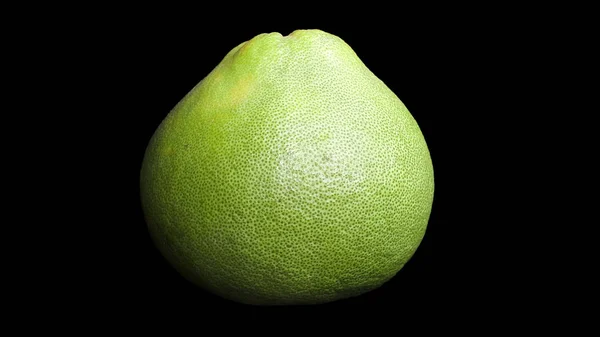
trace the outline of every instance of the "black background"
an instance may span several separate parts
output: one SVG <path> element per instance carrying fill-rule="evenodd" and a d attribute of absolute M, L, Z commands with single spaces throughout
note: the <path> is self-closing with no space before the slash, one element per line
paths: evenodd
<path fill-rule="evenodd" d="M 581 324 L 570 324 L 569 315 L 583 322 L 593 313 L 595 283 L 580 273 L 594 270 L 594 261 L 587 263 L 596 236 L 586 234 L 596 217 L 586 215 L 593 200 L 577 189 L 593 193 L 593 174 L 586 172 L 595 151 L 584 148 L 593 141 L 595 123 L 586 123 L 586 117 L 593 115 L 595 105 L 584 101 L 592 95 L 593 69 L 586 61 L 592 57 L 592 10 L 579 6 L 566 7 L 563 3 L 547 4 L 395 2 L 388 5 L 367 2 L 332 5 L 307 1 L 275 4 L 218 2 L 185 4 L 158 2 L 134 6 L 118 3 L 5 5 L 3 25 L 4 99 L 14 105 L 3 109 L 5 187 L 5 215 L 3 238 L 8 249 L 3 261 L 8 265 L 2 279 L 15 282 L 5 288 L 8 313 L 24 318 L 18 328 L 84 327 L 86 332 L 108 327 L 112 335 L 122 323 L 138 330 L 153 329 L 163 323 L 205 334 L 215 322 L 219 332 L 279 325 L 278 318 L 293 322 L 282 333 L 311 324 L 317 318 L 337 327 L 386 326 L 397 332 L 423 318 L 421 328 L 446 329 L 483 326 L 492 331 L 524 323 L 536 329 L 568 325 L 570 332 Z M 218 64 L 230 49 L 260 33 L 276 31 L 285 35 L 304 28 L 318 28 L 337 35 L 348 42 L 364 63 L 400 97 L 419 123 L 430 148 L 434 166 L 436 190 L 429 228 L 415 256 L 395 278 L 367 295 L 323 305 L 299 307 L 255 307 L 228 302 L 191 285 L 170 268 L 150 242 L 139 201 L 139 172 L 148 139 L 173 106 Z M 241 317 L 255 320 L 252 325 L 243 324 Z"/>
<path fill-rule="evenodd" d="M 150 16 L 134 10 L 100 17 L 88 22 L 86 17 L 79 20 L 87 28 L 84 37 L 74 39 L 70 60 L 80 72 L 73 79 L 73 88 L 82 102 L 77 118 L 76 138 L 66 139 L 73 149 L 82 148 L 71 177 L 80 183 L 76 197 L 82 227 L 75 245 L 85 253 L 75 254 L 71 251 L 66 262 L 74 273 L 73 286 L 77 285 L 78 303 L 86 307 L 108 307 L 113 314 L 135 313 L 155 317 L 180 317 L 205 312 L 220 315 L 328 315 L 351 311 L 402 314 L 406 312 L 447 315 L 489 316 L 514 298 L 514 294 L 530 287 L 521 278 L 512 259 L 519 241 L 504 242 L 508 206 L 512 215 L 519 206 L 514 199 L 510 205 L 498 202 L 505 190 L 512 161 L 503 161 L 508 142 L 499 146 L 496 137 L 499 131 L 516 136 L 518 129 L 498 122 L 521 94 L 512 83 L 513 68 L 518 61 L 519 42 L 507 43 L 504 31 L 488 15 L 449 17 L 440 12 L 435 18 L 424 14 L 412 19 L 410 12 L 400 17 L 369 21 L 351 20 L 343 24 L 330 19 L 318 21 L 299 20 L 276 24 L 261 19 L 227 20 L 212 25 L 207 19 L 220 13 L 203 13 L 199 18 L 187 17 L 181 18 L 159 11 Z M 276 31 L 286 35 L 297 29 L 317 28 L 339 36 L 350 45 L 366 65 L 404 102 L 419 124 L 429 146 L 435 170 L 435 198 L 427 233 L 415 256 L 394 278 L 380 288 L 358 297 L 316 306 L 294 307 L 256 307 L 227 301 L 197 288 L 180 277 L 163 259 L 150 240 L 139 201 L 139 172 L 145 148 L 154 131 L 173 106 L 197 83 L 217 65 L 230 49 L 260 33 Z M 513 95 L 512 103 L 502 98 Z M 528 302 L 520 298 L 521 307 Z"/>

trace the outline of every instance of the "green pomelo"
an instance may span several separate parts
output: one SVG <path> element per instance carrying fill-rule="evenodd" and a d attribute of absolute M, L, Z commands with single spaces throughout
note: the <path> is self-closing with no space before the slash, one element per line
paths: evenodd
<path fill-rule="evenodd" d="M 191 282 L 225 298 L 244 303 L 262 305 L 318 304 L 358 295 L 379 287 L 394 276 L 412 257 L 424 236 L 431 211 L 434 189 L 433 167 L 427 145 L 417 123 L 397 96 L 365 66 L 350 47 L 338 37 L 319 30 L 298 30 L 285 37 L 278 33 L 261 34 L 231 50 L 217 67 L 181 100 L 159 126 L 148 145 L 141 170 L 141 199 L 148 227 L 156 246 L 175 269 Z"/>

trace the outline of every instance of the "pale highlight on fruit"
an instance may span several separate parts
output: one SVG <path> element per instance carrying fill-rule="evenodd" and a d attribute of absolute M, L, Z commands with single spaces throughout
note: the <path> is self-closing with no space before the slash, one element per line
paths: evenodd
<path fill-rule="evenodd" d="M 350 47 L 338 37 L 319 30 L 299 30 L 284 38 L 280 33 L 261 34 L 231 50 L 217 67 L 184 97 L 162 122 L 148 145 L 141 170 L 141 195 L 144 212 L 153 241 L 164 256 L 186 279 L 222 297 L 244 303 L 262 305 L 317 304 L 359 295 L 378 287 L 395 275 L 413 256 L 425 233 L 432 205 L 434 189 L 433 167 L 425 140 L 416 122 L 404 105 L 390 89 L 368 70 Z"/>

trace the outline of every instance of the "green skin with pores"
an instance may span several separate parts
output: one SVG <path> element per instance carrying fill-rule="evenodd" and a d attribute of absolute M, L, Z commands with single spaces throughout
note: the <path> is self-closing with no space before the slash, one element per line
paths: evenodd
<path fill-rule="evenodd" d="M 235 47 L 216 68 L 184 97 L 159 126 L 148 145 L 141 170 L 141 199 L 149 230 L 157 247 L 178 272 L 191 282 L 222 297 L 243 303 L 262 305 L 317 304 L 359 295 L 378 287 L 395 275 L 413 256 L 425 233 L 432 205 L 434 188 L 433 168 L 426 142 L 415 120 L 397 96 L 366 67 L 350 47 L 338 37 L 319 30 L 297 30 L 285 38 L 278 33 L 262 34 Z"/>

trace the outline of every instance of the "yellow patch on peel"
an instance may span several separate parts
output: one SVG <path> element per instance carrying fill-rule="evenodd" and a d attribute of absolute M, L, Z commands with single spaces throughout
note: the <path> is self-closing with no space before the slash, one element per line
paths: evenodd
<path fill-rule="evenodd" d="M 172 155 L 174 151 L 173 152 L 173 147 L 171 146 L 167 146 L 162 148 L 162 154 L 166 156 Z"/>
<path fill-rule="evenodd" d="M 253 74 L 243 74 L 234 80 L 231 75 L 229 76 L 225 75 L 227 69 L 220 68 L 214 71 L 210 82 L 213 87 L 214 92 L 210 95 L 216 96 L 222 98 L 212 104 L 216 112 L 222 112 L 229 111 L 238 107 L 250 96 L 252 90 L 255 86 L 255 80 Z"/>
<path fill-rule="evenodd" d="M 228 103 L 232 105 L 237 106 L 245 101 L 254 85 L 254 80 L 252 76 L 248 75 L 241 78 L 234 84 L 230 90 Z"/>

